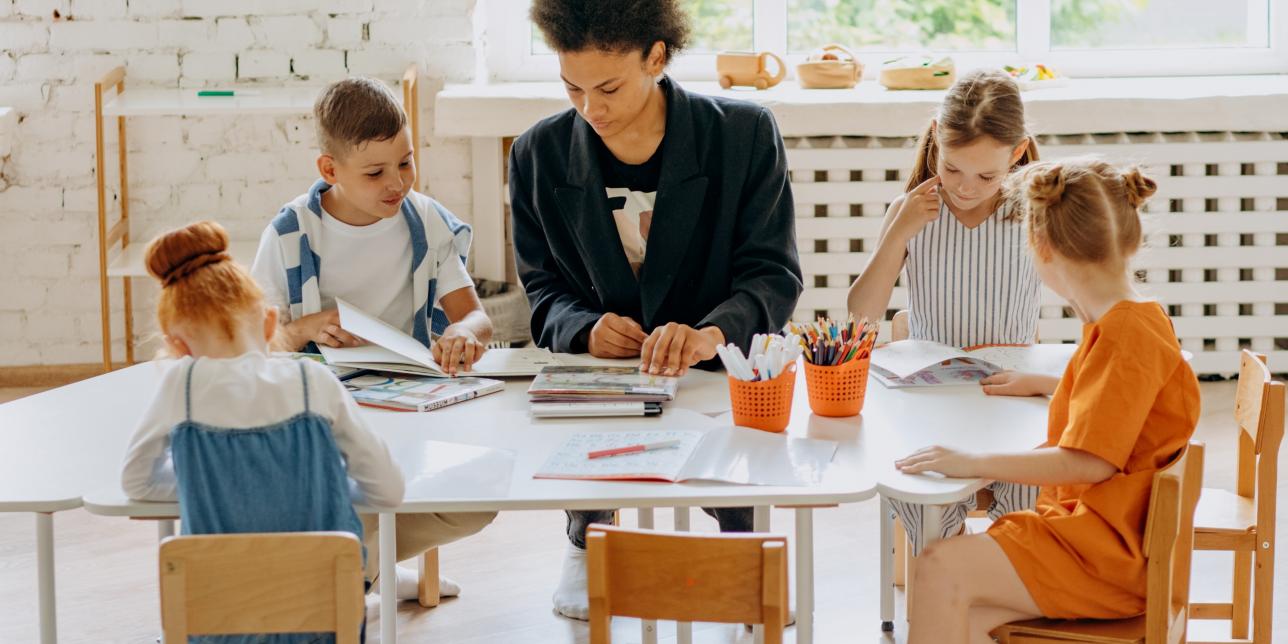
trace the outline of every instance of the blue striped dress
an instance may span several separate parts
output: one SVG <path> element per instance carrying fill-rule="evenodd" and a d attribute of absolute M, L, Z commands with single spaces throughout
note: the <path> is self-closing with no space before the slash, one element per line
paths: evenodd
<path fill-rule="evenodd" d="M 1026 240 L 1024 224 L 1017 220 L 1006 220 L 1011 206 L 1004 204 L 976 228 L 967 228 L 943 205 L 938 217 L 908 242 L 905 264 L 906 283 L 908 288 L 909 338 L 935 341 L 957 347 L 968 347 L 983 344 L 1029 344 L 1035 341 L 1040 301 L 1040 284 Z"/>
<path fill-rule="evenodd" d="M 990 344 L 1030 344 L 1035 341 L 1042 289 L 1027 242 L 1024 224 L 1018 220 L 1007 220 L 1011 207 L 1006 202 L 974 229 L 965 226 L 942 204 L 938 217 L 908 242 L 905 263 L 906 284 L 909 290 L 909 337 L 962 347 Z M 997 480 L 988 486 L 995 496 L 987 515 L 994 520 L 1007 513 L 1034 508 L 1039 487 Z M 923 534 L 924 506 L 890 498 L 892 510 L 903 521 L 914 556 L 919 555 L 925 543 Z M 968 513 L 975 505 L 973 498 L 943 507 L 938 538 L 947 538 L 960 533 Z"/>

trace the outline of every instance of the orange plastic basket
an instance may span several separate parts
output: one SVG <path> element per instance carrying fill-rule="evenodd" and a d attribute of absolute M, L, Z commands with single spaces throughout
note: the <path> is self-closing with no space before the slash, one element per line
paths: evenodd
<path fill-rule="evenodd" d="M 796 365 L 790 365 L 784 372 L 772 380 L 751 382 L 729 377 L 730 394 L 734 423 L 739 426 L 752 428 L 773 432 L 781 432 L 786 429 L 790 419 L 796 376 Z"/>
<path fill-rule="evenodd" d="M 864 402 L 868 379 L 870 358 L 863 358 L 850 361 L 838 366 L 821 366 L 806 362 L 805 371 L 810 408 L 816 415 L 832 417 L 854 416 L 860 413 Z"/>

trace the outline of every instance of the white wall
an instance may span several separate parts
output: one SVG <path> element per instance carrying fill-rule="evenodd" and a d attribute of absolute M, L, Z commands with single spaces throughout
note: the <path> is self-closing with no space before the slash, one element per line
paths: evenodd
<path fill-rule="evenodd" d="M 0 0 L 0 106 L 16 107 L 18 122 L 6 136 L 12 143 L 7 160 L 0 149 L 0 365 L 91 363 L 101 359 L 94 147 L 93 82 L 107 70 L 124 63 L 127 87 L 195 87 L 255 84 L 321 84 L 350 74 L 374 76 L 395 83 L 409 63 L 418 63 L 422 76 L 422 179 L 437 198 L 467 219 L 470 209 L 469 148 L 466 140 L 433 137 L 433 96 L 444 82 L 472 81 L 480 59 L 474 23 L 475 0 L 37 0 Z M 132 235 L 137 241 L 195 219 L 216 218 L 226 225 L 234 238 L 255 238 L 282 204 L 305 190 L 315 177 L 312 119 L 139 117 L 128 120 Z M 136 327 L 144 337 L 151 332 L 151 308 L 156 289 L 144 280 L 135 280 Z M 118 280 L 114 280 L 114 358 L 124 357 Z"/>

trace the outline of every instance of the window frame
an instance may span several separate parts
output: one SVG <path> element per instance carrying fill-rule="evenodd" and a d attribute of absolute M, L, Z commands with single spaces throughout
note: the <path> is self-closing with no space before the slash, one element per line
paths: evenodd
<path fill-rule="evenodd" d="M 1217 47 L 1146 49 L 1051 49 L 1050 22 L 1052 0 L 1016 0 L 1016 49 L 1001 51 L 931 51 L 935 54 L 951 55 L 960 70 L 1030 62 L 1046 62 L 1068 77 L 1196 76 L 1288 73 L 1288 0 L 1245 0 L 1266 10 L 1251 9 L 1248 14 L 1260 25 L 1259 16 L 1267 16 L 1268 47 Z M 486 0 L 483 7 L 486 23 L 485 53 L 489 80 L 495 82 L 520 81 L 558 81 L 558 64 L 555 55 L 530 53 L 531 26 L 526 13 L 531 0 Z M 786 16 L 787 0 L 753 0 L 753 40 L 757 51 L 769 50 L 782 55 L 788 45 L 786 20 L 773 18 Z M 674 59 L 667 73 L 682 81 L 714 81 L 714 52 L 683 52 Z M 881 60 L 914 52 L 864 49 L 855 53 L 864 64 L 864 77 L 872 79 L 879 73 Z M 788 68 L 787 80 L 795 80 L 795 66 L 804 61 L 806 53 L 789 53 L 783 58 Z"/>

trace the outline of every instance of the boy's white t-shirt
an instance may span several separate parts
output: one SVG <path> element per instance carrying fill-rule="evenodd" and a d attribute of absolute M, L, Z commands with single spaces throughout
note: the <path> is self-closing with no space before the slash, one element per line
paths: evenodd
<path fill-rule="evenodd" d="M 338 220 L 323 209 L 322 214 L 322 239 L 309 241 L 318 255 L 323 258 L 319 276 L 319 288 L 322 311 L 336 308 L 335 299 L 339 297 L 408 334 L 413 332 L 413 294 L 411 278 L 412 249 L 407 225 L 401 214 L 366 226 L 354 226 Z M 283 323 L 291 321 L 286 272 L 277 234 L 269 225 L 262 235 L 251 274 L 264 291 L 267 302 L 279 309 Z M 459 256 L 453 253 L 438 268 L 435 298 L 473 284 Z"/>

